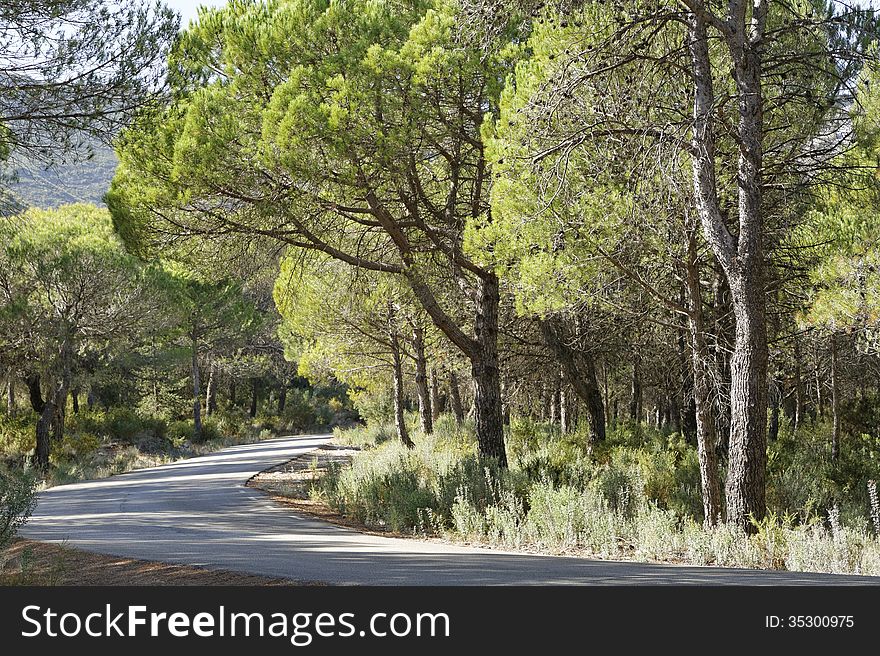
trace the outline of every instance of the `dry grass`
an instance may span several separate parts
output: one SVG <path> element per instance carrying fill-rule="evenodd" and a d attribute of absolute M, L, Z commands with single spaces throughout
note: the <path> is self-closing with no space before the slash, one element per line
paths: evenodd
<path fill-rule="evenodd" d="M 65 546 L 20 539 L 16 541 L 0 558 L 0 585 L 8 586 L 27 585 L 48 585 L 71 586 L 79 585 L 102 586 L 156 585 L 237 586 L 273 586 L 300 585 L 292 580 L 263 577 L 244 573 L 148 561 L 90 553 Z"/>

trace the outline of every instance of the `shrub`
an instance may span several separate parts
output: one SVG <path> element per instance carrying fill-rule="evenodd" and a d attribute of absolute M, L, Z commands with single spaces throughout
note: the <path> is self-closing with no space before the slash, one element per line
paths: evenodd
<path fill-rule="evenodd" d="M 0 475 L 0 551 L 8 546 L 15 536 L 18 529 L 25 523 L 35 507 L 36 499 L 36 478 L 28 472 L 20 472 L 12 470 L 1 470 Z"/>

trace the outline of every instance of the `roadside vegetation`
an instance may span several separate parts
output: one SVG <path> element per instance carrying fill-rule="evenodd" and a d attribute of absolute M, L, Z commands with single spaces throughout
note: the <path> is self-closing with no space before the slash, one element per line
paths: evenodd
<path fill-rule="evenodd" d="M 505 437 L 511 464 L 506 471 L 479 461 L 472 423 L 457 426 L 452 416 L 443 415 L 430 436 L 419 431 L 415 416 L 410 417 L 415 448 L 409 449 L 393 439 L 393 423 L 337 432 L 337 441 L 363 446 L 348 466 L 332 466 L 312 488 L 312 496 L 362 526 L 418 536 L 432 536 L 498 547 L 562 554 L 707 565 L 880 575 L 880 549 L 876 484 L 880 441 L 867 435 L 847 449 L 838 466 L 831 467 L 822 453 L 832 429 L 827 421 L 810 422 L 796 431 L 786 422 L 769 448 L 768 512 L 749 535 L 729 523 L 707 528 L 703 523 L 698 460 L 695 445 L 676 433 L 624 422 L 610 427 L 606 442 L 586 448 L 585 425 L 563 435 L 555 426 L 524 418 L 513 419 Z"/>

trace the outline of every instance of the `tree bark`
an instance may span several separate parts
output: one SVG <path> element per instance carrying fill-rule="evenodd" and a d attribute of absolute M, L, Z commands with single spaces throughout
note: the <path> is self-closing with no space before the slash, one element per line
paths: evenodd
<path fill-rule="evenodd" d="M 193 437 L 194 441 L 200 441 L 203 434 L 201 408 L 201 388 L 198 358 L 198 339 L 192 336 L 191 372 L 193 391 L 193 408 L 194 430 Z"/>
<path fill-rule="evenodd" d="M 775 376 L 768 389 L 768 401 L 770 410 L 769 414 L 768 435 L 768 441 L 772 442 L 778 440 L 780 414 L 783 398 L 783 384 L 779 376 Z"/>
<path fill-rule="evenodd" d="M 458 426 L 464 423 L 464 413 L 461 398 L 458 378 L 456 373 L 454 370 L 450 370 L 448 383 L 450 392 L 450 400 L 454 417 Z"/>
<path fill-rule="evenodd" d="M 560 392 L 560 429 L 563 435 L 571 432 L 571 418 L 570 397 L 567 388 L 563 387 Z"/>
<path fill-rule="evenodd" d="M 433 433 L 433 415 L 427 373 L 427 366 L 424 337 L 424 330 L 420 327 L 415 327 L 412 334 L 412 342 L 416 366 L 416 373 L 415 380 L 418 399 L 420 423 L 423 432 L 427 435 Z"/>
<path fill-rule="evenodd" d="M 436 368 L 432 368 L 430 374 L 431 384 L 430 388 L 431 392 L 431 399 L 432 419 L 435 423 L 439 418 L 443 408 L 442 407 L 439 381 Z"/>
<path fill-rule="evenodd" d="M 206 416 L 211 416 L 216 412 L 217 404 L 217 382 L 216 367 L 214 363 L 212 362 L 209 368 L 209 375 L 206 393 Z"/>
<path fill-rule="evenodd" d="M 838 462 L 840 451 L 840 428 L 839 405 L 838 368 L 838 356 L 836 338 L 833 333 L 830 338 L 831 364 L 831 396 L 832 418 L 832 437 L 831 458 L 832 462 Z"/>
<path fill-rule="evenodd" d="M 393 326 L 393 316 L 392 314 L 390 334 L 390 340 L 393 369 L 393 379 L 394 411 L 395 425 L 398 439 L 408 448 L 413 448 L 414 444 L 409 436 L 405 419 L 404 394 L 404 384 L 401 353 L 398 332 Z"/>
<path fill-rule="evenodd" d="M 642 415 L 643 407 L 641 377 L 641 358 L 638 353 L 634 353 L 633 357 L 629 411 L 630 419 L 636 422 L 641 422 L 643 419 Z"/>
<path fill-rule="evenodd" d="M 709 351 L 706 341 L 699 276 L 698 254 L 696 236 L 694 230 L 688 230 L 687 284 L 691 354 L 694 410 L 698 457 L 701 479 L 701 492 L 704 516 L 704 526 L 715 526 L 722 518 L 721 484 L 717 456 L 714 418 L 712 414 L 711 385 L 708 377 L 709 363 Z"/>
<path fill-rule="evenodd" d="M 573 337 L 561 319 L 546 319 L 541 322 L 541 329 L 546 342 L 561 365 L 564 378 L 586 408 L 590 427 L 590 441 L 595 442 L 605 441 L 606 427 L 605 406 L 597 377 L 595 361 L 592 354 L 572 347 Z M 570 416 L 568 423 L 572 424 Z"/>
<path fill-rule="evenodd" d="M 34 465 L 43 473 L 47 472 L 49 468 L 50 440 L 50 430 L 54 420 L 56 412 L 56 408 L 53 400 L 49 400 L 42 404 L 42 409 L 39 414 L 36 426 L 36 438 L 34 458 Z"/>
<path fill-rule="evenodd" d="M 74 414 L 79 414 L 79 401 L 80 389 L 77 387 L 72 390 L 71 393 L 72 405 L 72 409 Z"/>
<path fill-rule="evenodd" d="M 474 399 L 475 421 L 479 452 L 482 457 L 494 459 L 501 468 L 507 468 L 507 459 L 504 439 L 502 406 L 498 352 L 498 314 L 500 299 L 498 278 L 493 274 L 486 274 L 479 281 L 477 300 L 477 315 L 475 325 L 476 349 L 471 360 L 471 371 L 474 384 Z"/>

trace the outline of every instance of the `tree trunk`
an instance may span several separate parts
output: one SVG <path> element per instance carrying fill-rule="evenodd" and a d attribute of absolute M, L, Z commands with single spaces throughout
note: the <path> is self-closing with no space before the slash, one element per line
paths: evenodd
<path fill-rule="evenodd" d="M 54 404 L 43 400 L 41 388 L 41 377 L 37 374 L 31 374 L 26 379 L 31 407 L 38 415 L 35 434 L 35 450 L 33 460 L 34 466 L 42 472 L 48 471 L 50 442 L 50 429 L 52 418 L 55 412 Z"/>
<path fill-rule="evenodd" d="M 642 413 L 643 407 L 641 377 L 641 358 L 638 353 L 634 353 L 632 367 L 632 373 L 629 411 L 630 419 L 636 422 L 640 422 L 643 420 Z"/>
<path fill-rule="evenodd" d="M 77 387 L 72 390 L 71 394 L 72 404 L 72 409 L 74 414 L 79 414 L 79 401 L 80 389 Z"/>
<path fill-rule="evenodd" d="M 730 290 L 735 322 L 735 340 L 730 365 L 731 389 L 731 416 L 726 494 L 728 520 L 748 531 L 754 531 L 752 520 L 760 521 L 765 515 L 767 380 L 768 351 L 766 329 L 763 247 L 762 180 L 763 99 L 761 85 L 761 48 L 766 17 L 766 3 L 754 3 L 752 16 L 746 21 L 746 3 L 730 3 L 731 14 L 721 27 L 732 64 L 731 75 L 736 86 L 738 105 L 737 211 L 739 227 L 736 236 L 731 233 L 721 212 L 716 179 L 713 75 L 705 17 L 700 13 L 692 13 L 689 43 L 692 57 L 694 93 L 694 123 L 692 129 L 692 159 L 695 199 L 704 234 L 725 273 Z"/>
<path fill-rule="evenodd" d="M 230 379 L 229 392 L 229 403 L 230 407 L 235 407 L 237 404 L 237 385 L 234 377 Z"/>
<path fill-rule="evenodd" d="M 278 394 L 278 411 L 279 416 L 282 415 L 286 407 L 287 387 L 287 382 L 282 382 L 279 389 Z"/>
<path fill-rule="evenodd" d="M 412 343 L 416 365 L 416 373 L 415 380 L 418 398 L 420 422 L 422 430 L 426 435 L 433 433 L 433 417 L 427 373 L 427 364 L 425 351 L 424 330 L 420 327 L 415 327 L 413 331 Z"/>
<path fill-rule="evenodd" d="M 461 400 L 459 384 L 457 375 L 454 370 L 450 370 L 449 375 L 449 380 L 450 400 L 454 417 L 458 425 L 461 425 L 464 421 L 464 413 Z"/>
<path fill-rule="evenodd" d="M 502 419 L 504 426 L 510 426 L 511 408 L 511 393 L 509 389 L 509 383 L 502 379 L 501 386 L 502 410 Z"/>
<path fill-rule="evenodd" d="M 436 368 L 432 368 L 430 376 L 431 382 L 430 391 L 431 389 L 431 398 L 432 420 L 436 423 L 441 413 L 442 409 L 439 380 Z"/>
<path fill-rule="evenodd" d="M 15 416 L 16 412 L 15 385 L 15 378 L 12 367 L 8 369 L 7 376 L 6 403 L 7 415 L 11 417 Z"/>
<path fill-rule="evenodd" d="M 832 417 L 832 437 L 831 458 L 832 462 L 836 462 L 839 458 L 840 448 L 840 428 L 839 405 L 838 370 L 838 358 L 836 338 L 833 333 L 830 338 L 831 362 L 831 395 Z"/>
<path fill-rule="evenodd" d="M 715 526 L 722 518 L 721 485 L 717 456 L 714 418 L 712 414 L 711 388 L 708 376 L 709 349 L 706 343 L 699 275 L 698 254 L 696 236 L 693 230 L 688 230 L 687 282 L 690 336 L 695 427 L 701 482 L 701 491 L 704 515 L 704 526 Z"/>
<path fill-rule="evenodd" d="M 212 362 L 209 369 L 209 375 L 206 393 L 206 415 L 211 416 L 216 412 L 217 406 L 217 382 L 216 367 L 214 363 Z"/>
<path fill-rule="evenodd" d="M 562 388 L 560 392 L 560 429 L 563 434 L 567 434 L 571 432 L 570 401 L 570 396 L 566 388 Z"/>
<path fill-rule="evenodd" d="M 56 408 L 53 400 L 49 400 L 42 404 L 42 409 L 39 415 L 36 427 L 36 438 L 34 458 L 34 465 L 43 473 L 47 472 L 49 468 L 50 438 L 50 430 L 56 414 Z"/>
<path fill-rule="evenodd" d="M 562 394 L 560 382 L 561 378 L 561 374 L 556 377 L 553 389 L 552 388 L 551 403 L 550 422 L 553 426 L 559 423 L 561 414 L 561 403 L 562 399 L 561 394 Z"/>
<path fill-rule="evenodd" d="M 251 399 L 249 411 L 249 415 L 252 419 L 257 417 L 258 407 L 259 379 L 255 377 L 250 378 L 251 388 Z"/>
<path fill-rule="evenodd" d="M 201 388 L 199 367 L 198 360 L 198 344 L 197 339 L 193 336 L 192 341 L 191 366 L 191 371 L 193 390 L 193 410 L 194 428 L 193 437 L 194 441 L 200 441 L 203 433 L 202 425 L 201 404 Z"/>
<path fill-rule="evenodd" d="M 801 357 L 799 340 L 797 335 L 794 336 L 794 359 L 795 369 L 794 373 L 795 379 L 794 383 L 795 403 L 793 426 L 795 431 L 799 428 L 803 419 L 804 406 L 803 405 L 803 386 L 801 372 L 801 366 L 800 357 Z"/>
<path fill-rule="evenodd" d="M 89 409 L 93 409 L 96 403 L 96 397 L 93 389 L 91 385 L 87 394 L 87 406 Z M 158 400 L 157 402 L 157 410 L 158 408 Z"/>
<path fill-rule="evenodd" d="M 504 439 L 502 405 L 500 385 L 500 373 L 498 355 L 498 314 L 500 299 L 498 279 L 494 274 L 486 274 L 479 281 L 475 332 L 477 339 L 476 349 L 471 360 L 471 370 L 474 383 L 474 397 L 475 421 L 479 452 L 482 458 L 493 458 L 501 468 L 507 468 L 507 459 Z"/>
<path fill-rule="evenodd" d="M 562 319 L 545 319 L 541 323 L 542 332 L 546 342 L 561 365 L 564 378 L 571 388 L 586 407 L 590 428 L 590 438 L 592 442 L 604 441 L 606 436 L 605 406 L 597 377 L 595 361 L 592 354 L 572 347 L 573 338 Z M 569 428 L 574 427 L 570 416 L 568 420 Z"/>
<path fill-rule="evenodd" d="M 405 420 L 404 393 L 404 383 L 399 338 L 397 331 L 392 325 L 390 333 L 390 340 L 393 368 L 393 385 L 395 426 L 398 438 L 403 444 L 409 448 L 413 448 L 414 444 L 409 436 Z M 393 323 L 393 319 L 388 323 Z"/>
<path fill-rule="evenodd" d="M 768 430 L 768 441 L 775 441 L 778 439 L 780 414 L 783 398 L 783 383 L 778 375 L 774 377 L 768 390 L 768 400 L 770 408 L 770 412 Z"/>

